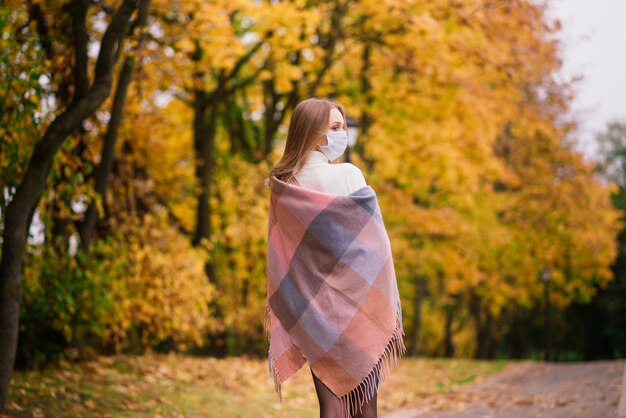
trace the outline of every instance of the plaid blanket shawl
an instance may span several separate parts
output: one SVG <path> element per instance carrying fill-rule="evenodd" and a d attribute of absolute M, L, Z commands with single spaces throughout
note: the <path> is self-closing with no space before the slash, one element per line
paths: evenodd
<path fill-rule="evenodd" d="M 269 180 L 270 190 L 267 266 L 267 294 L 264 329 L 269 342 L 268 363 L 278 396 L 282 404 L 281 384 L 307 362 L 314 373 L 341 401 L 346 416 L 350 416 L 374 395 L 379 386 L 406 350 L 403 340 L 402 315 L 389 237 L 385 228 L 375 191 L 368 184 L 348 195 L 332 195 L 289 183 L 272 176 Z"/>

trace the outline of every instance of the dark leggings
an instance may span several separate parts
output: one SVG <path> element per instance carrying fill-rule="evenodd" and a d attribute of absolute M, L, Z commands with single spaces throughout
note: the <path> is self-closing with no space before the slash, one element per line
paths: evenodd
<path fill-rule="evenodd" d="M 345 418 L 341 416 L 341 403 L 339 398 L 320 380 L 316 377 L 312 370 L 311 371 L 320 407 L 320 418 Z M 369 401 L 363 404 L 361 411 L 352 411 L 352 418 L 377 418 L 377 396 L 376 392 Z"/>

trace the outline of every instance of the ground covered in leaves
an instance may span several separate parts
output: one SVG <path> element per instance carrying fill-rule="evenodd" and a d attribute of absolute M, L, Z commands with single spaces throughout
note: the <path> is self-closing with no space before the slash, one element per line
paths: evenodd
<path fill-rule="evenodd" d="M 82 417 L 86 416 L 135 417 L 199 417 L 230 418 L 234 417 L 259 418 L 288 417 L 317 418 L 319 413 L 309 369 L 306 365 L 283 385 L 283 405 L 279 402 L 264 359 L 234 358 L 219 359 L 172 355 L 149 354 L 140 356 L 127 356 L 101 357 L 96 360 L 39 371 L 14 373 L 7 407 L 11 417 Z M 389 412 L 422 404 L 425 399 L 456 391 L 460 386 L 502 369 L 506 363 L 482 361 L 402 358 L 397 367 L 384 383 L 379 393 L 378 404 L 381 415 Z"/>

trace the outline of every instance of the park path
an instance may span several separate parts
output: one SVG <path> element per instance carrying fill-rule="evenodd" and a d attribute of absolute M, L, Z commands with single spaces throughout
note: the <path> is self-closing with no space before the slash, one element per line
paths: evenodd
<path fill-rule="evenodd" d="M 620 360 L 582 363 L 539 363 L 527 362 L 510 364 L 503 371 L 462 387 L 453 393 L 439 397 L 434 401 L 427 402 L 421 409 L 403 410 L 387 415 L 382 418 L 555 418 L 626 418 L 626 361 Z"/>

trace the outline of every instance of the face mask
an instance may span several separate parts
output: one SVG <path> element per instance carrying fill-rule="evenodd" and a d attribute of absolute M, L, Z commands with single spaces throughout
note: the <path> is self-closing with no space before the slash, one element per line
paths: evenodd
<path fill-rule="evenodd" d="M 340 157 L 344 152 L 347 146 L 348 140 L 347 131 L 343 130 L 337 131 L 329 131 L 325 134 L 328 141 L 328 145 L 320 145 L 321 151 L 330 161 L 334 160 Z"/>

